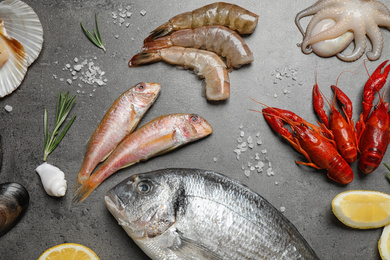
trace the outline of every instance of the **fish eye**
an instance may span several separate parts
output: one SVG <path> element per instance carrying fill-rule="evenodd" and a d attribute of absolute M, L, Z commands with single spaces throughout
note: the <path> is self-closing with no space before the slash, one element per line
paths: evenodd
<path fill-rule="evenodd" d="M 303 123 L 301 123 L 300 126 L 305 126 L 305 124 Z"/>
<path fill-rule="evenodd" d="M 145 181 L 141 181 L 137 186 L 137 190 L 140 194 L 144 195 L 148 194 L 151 190 L 151 185 L 150 183 Z"/>
<path fill-rule="evenodd" d="M 136 90 L 139 91 L 140 91 L 144 90 L 145 86 L 142 84 L 140 84 L 136 86 Z"/>
<path fill-rule="evenodd" d="M 190 117 L 190 121 L 194 123 L 196 123 L 200 122 L 200 120 L 199 116 L 195 115 L 193 115 Z"/>

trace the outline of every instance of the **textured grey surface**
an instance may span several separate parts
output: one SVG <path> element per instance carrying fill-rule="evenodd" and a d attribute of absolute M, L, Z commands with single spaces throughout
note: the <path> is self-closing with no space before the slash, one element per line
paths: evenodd
<path fill-rule="evenodd" d="M 22 184 L 30 191 L 31 201 L 28 210 L 18 225 L 0 238 L 0 259 L 37 259 L 44 250 L 60 243 L 73 242 L 89 246 L 103 259 L 148 259 L 126 234 L 105 207 L 103 198 L 108 189 L 132 174 L 170 167 L 202 168 L 219 172 L 241 181 L 270 201 L 276 208 L 285 207 L 285 214 L 304 236 L 321 259 L 379 259 L 377 244 L 382 230 L 356 230 L 348 228 L 339 222 L 331 213 L 331 200 L 340 192 L 352 189 L 365 189 L 389 192 L 390 186 L 384 177 L 386 170 L 382 164 L 372 175 L 364 176 L 358 172 L 356 162 L 352 166 L 356 175 L 354 181 L 347 186 L 338 185 L 328 179 L 325 172 L 294 164 L 294 160 L 305 160 L 293 148 L 272 132 L 261 115 L 248 109 L 262 109 L 250 97 L 270 105 L 292 110 L 312 123 L 317 119 L 313 111 L 311 92 L 317 70 L 319 85 L 326 96 L 331 97 L 330 85 L 335 83 L 341 71 L 351 71 L 357 74 L 344 73 L 338 84 L 350 97 L 354 105 L 354 117 L 356 121 L 361 110 L 361 94 L 367 77 L 362 58 L 352 63 L 343 62 L 334 57 L 325 59 L 312 54 L 306 55 L 295 45 L 303 39 L 294 23 L 295 14 L 313 3 L 313 0 L 291 1 L 244 1 L 234 2 L 260 15 L 259 24 L 254 33 L 244 39 L 254 53 L 255 61 L 250 65 L 230 73 L 231 87 L 231 98 L 226 102 L 219 104 L 208 103 L 202 93 L 202 81 L 192 74 L 161 62 L 138 68 L 128 68 L 127 61 L 141 49 L 143 40 L 150 31 L 177 14 L 195 9 L 211 2 L 208 1 L 154 1 L 150 0 L 126 2 L 116 1 L 48 1 L 28 0 L 28 4 L 37 12 L 44 29 L 44 46 L 40 56 L 29 69 L 24 81 L 16 92 L 0 100 L 0 132 L 3 148 L 3 163 L 0 175 L 0 182 L 14 181 Z M 123 170 L 108 179 L 80 205 L 69 208 L 72 190 L 83 159 L 89 137 L 111 104 L 121 93 L 140 81 L 153 81 L 162 84 L 161 95 L 142 121 L 141 125 L 162 114 L 185 112 L 201 114 L 215 129 L 210 137 L 159 157 Z M 67 195 L 60 199 L 47 196 L 34 169 L 43 161 L 43 110 L 46 105 L 50 115 L 49 122 L 53 122 L 56 99 L 60 90 L 77 96 L 76 105 L 72 112 L 77 118 L 63 142 L 48 158 L 48 162 L 57 166 L 65 172 L 68 183 Z M 75 65 L 74 58 L 91 60 L 104 71 L 107 85 L 95 88 L 77 80 L 69 84 L 65 81 L 71 77 L 70 71 L 62 69 L 68 64 Z M 94 25 L 94 13 L 98 14 L 102 38 L 108 50 L 106 54 L 91 44 L 82 33 L 79 22 L 91 30 Z M 275 175 L 269 178 L 265 172 L 245 177 L 242 167 L 255 162 L 255 152 L 269 159 Z M 237 160 L 234 151 L 241 131 L 257 140 L 256 135 L 259 131 L 263 144 L 247 151 Z M 390 57 L 390 32 L 382 27 L 385 45 L 381 60 L 366 63 L 370 73 L 384 60 Z M 117 19 L 112 19 L 112 13 L 131 4 L 132 15 L 119 27 Z M 293 71 L 296 77 L 278 76 L 277 71 Z M 9 113 L 3 108 L 8 104 L 14 109 Z M 307 24 L 310 18 L 305 18 L 302 23 Z M 388 153 L 383 161 L 390 161 Z"/>

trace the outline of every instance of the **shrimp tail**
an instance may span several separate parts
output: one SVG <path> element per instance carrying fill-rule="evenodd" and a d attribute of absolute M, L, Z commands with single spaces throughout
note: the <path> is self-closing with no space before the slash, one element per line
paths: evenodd
<path fill-rule="evenodd" d="M 161 25 L 151 32 L 149 36 L 144 40 L 144 44 L 148 42 L 152 41 L 156 39 L 167 35 L 171 33 L 173 29 L 173 28 L 170 22 L 168 22 Z"/>
<path fill-rule="evenodd" d="M 162 59 L 159 53 L 155 51 L 144 51 L 133 56 L 128 63 L 129 67 L 135 67 L 139 66 L 156 62 L 161 60 Z"/>
<path fill-rule="evenodd" d="M 81 202 L 84 200 L 97 188 L 98 184 L 91 182 L 89 178 L 88 180 L 83 183 L 84 184 L 76 183 L 76 185 L 73 193 L 73 197 L 71 203 L 72 204 L 76 204 Z"/>
<path fill-rule="evenodd" d="M 157 39 L 153 41 L 146 42 L 142 48 L 143 51 L 154 50 L 165 48 L 173 46 L 173 44 L 171 40 L 165 38 L 169 38 L 169 36 L 167 37 L 165 37 Z"/>

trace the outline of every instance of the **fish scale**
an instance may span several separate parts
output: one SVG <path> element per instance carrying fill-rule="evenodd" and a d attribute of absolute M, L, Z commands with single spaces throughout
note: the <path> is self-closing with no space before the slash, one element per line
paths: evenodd
<path fill-rule="evenodd" d="M 265 199 L 242 184 L 223 175 L 214 172 L 194 169 L 164 169 L 132 176 L 111 189 L 105 197 L 107 207 L 129 235 L 144 251 L 150 258 L 159 260 L 172 259 L 307 259 L 319 259 L 302 236 L 289 220 L 285 217 Z M 149 194 L 141 194 L 137 188 L 146 183 L 150 186 Z M 159 229 L 157 235 L 155 228 L 157 222 Z M 150 223 L 140 223 L 141 218 Z M 148 235 L 151 230 L 155 231 L 153 236 Z"/>

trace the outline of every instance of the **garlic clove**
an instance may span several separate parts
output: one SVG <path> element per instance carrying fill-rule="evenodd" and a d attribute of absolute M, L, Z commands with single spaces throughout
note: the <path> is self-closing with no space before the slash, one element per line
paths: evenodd
<path fill-rule="evenodd" d="M 39 175 L 41 179 L 44 188 L 47 194 L 51 196 L 60 197 L 64 196 L 66 193 L 67 187 L 67 183 L 65 179 L 65 174 L 58 168 L 45 162 L 36 168 L 36 171 Z"/>
<path fill-rule="evenodd" d="M 328 39 L 311 45 L 313 52 L 322 57 L 330 57 L 335 55 L 341 52 L 351 43 L 354 38 L 354 34 L 348 31 L 340 36 L 332 39 Z M 335 21 L 331 19 L 324 19 L 317 24 L 313 29 L 311 35 L 316 35 L 325 30 L 335 25 Z"/>

